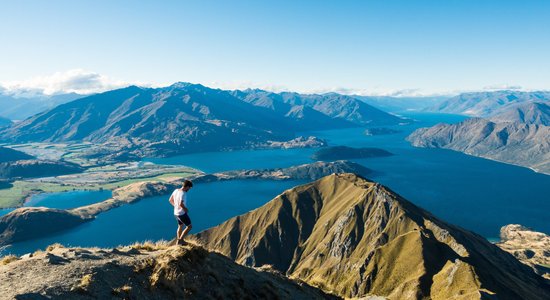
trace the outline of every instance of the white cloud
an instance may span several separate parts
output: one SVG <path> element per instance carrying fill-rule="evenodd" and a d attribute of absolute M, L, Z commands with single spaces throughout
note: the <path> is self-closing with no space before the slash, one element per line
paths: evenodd
<path fill-rule="evenodd" d="M 523 88 L 522 87 L 518 85 L 504 84 L 493 84 L 495 85 L 491 85 L 483 87 L 483 90 L 523 90 Z"/>
<path fill-rule="evenodd" d="M 126 81 L 116 80 L 104 75 L 80 69 L 75 69 L 62 72 L 57 72 L 51 75 L 34 77 L 27 80 L 17 81 L 1 82 L 0 85 L 3 86 L 4 92 L 15 96 L 38 95 L 51 95 L 65 93 L 92 94 L 123 87 L 137 83 L 131 83 Z M 0 86 L 0 91 L 3 89 Z"/>
<path fill-rule="evenodd" d="M 0 82 L 0 93 L 12 95 L 17 97 L 51 95 L 66 93 L 91 94 L 133 85 L 152 87 L 159 87 L 168 86 L 173 83 L 158 84 L 117 80 L 105 75 L 80 69 L 74 69 L 63 72 L 57 72 L 51 75 L 34 77 L 27 80 Z M 447 90 L 424 90 L 415 88 L 403 89 L 392 89 L 376 86 L 365 88 L 358 88 L 340 87 L 309 89 L 292 89 L 286 86 L 248 81 L 230 81 L 220 82 L 215 81 L 202 83 L 206 86 L 228 90 L 242 90 L 250 88 L 255 88 L 278 93 L 288 91 L 303 93 L 315 93 L 320 94 L 333 92 L 348 95 L 373 96 L 412 97 L 445 96 L 451 96 L 466 92 L 504 90 L 525 90 L 521 86 L 506 84 L 499 84 L 486 86 L 481 89 Z"/>

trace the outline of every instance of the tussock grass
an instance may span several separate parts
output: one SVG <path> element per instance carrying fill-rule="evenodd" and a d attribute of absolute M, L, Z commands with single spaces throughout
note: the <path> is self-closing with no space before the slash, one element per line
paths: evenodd
<path fill-rule="evenodd" d="M 93 278 L 94 274 L 87 274 L 81 277 L 80 280 L 80 281 L 71 288 L 71 291 L 75 291 L 81 293 L 87 293 L 89 288 L 93 281 Z"/>
<path fill-rule="evenodd" d="M 93 275 L 95 274 L 85 274 L 80 280 L 71 290 L 76 291 L 83 292 L 87 292 L 90 286 L 93 282 Z"/>
<path fill-rule="evenodd" d="M 129 246 L 131 248 L 139 250 L 150 251 L 166 250 L 169 246 L 169 242 L 164 240 L 161 240 L 156 242 L 151 241 L 137 242 Z"/>
<path fill-rule="evenodd" d="M 58 243 L 53 243 L 55 244 L 52 244 L 46 247 L 46 252 L 50 252 L 57 248 L 65 248 L 62 244 Z"/>
<path fill-rule="evenodd" d="M 9 254 L 5 256 L 0 259 L 0 265 L 6 265 L 10 263 L 19 259 L 18 256 Z"/>
<path fill-rule="evenodd" d="M 89 286 L 93 281 L 92 279 L 93 275 L 91 274 L 86 274 L 81 278 L 80 285 L 82 287 L 89 287 Z"/>
<path fill-rule="evenodd" d="M 126 298 L 129 297 L 132 287 L 128 285 L 124 285 L 124 286 L 116 288 L 115 287 L 112 291 L 112 293 L 114 296 L 118 296 L 122 298 Z"/>

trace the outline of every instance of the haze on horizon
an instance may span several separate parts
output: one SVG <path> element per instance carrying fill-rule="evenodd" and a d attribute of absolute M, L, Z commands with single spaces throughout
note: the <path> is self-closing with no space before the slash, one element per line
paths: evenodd
<path fill-rule="evenodd" d="M 549 28 L 550 2 L 541 0 L 519 1 L 506 0 L 420 1 L 342 1 L 322 4 L 312 1 L 233 1 L 224 3 L 213 1 L 142 1 L 138 3 L 129 1 L 32 1 L 3 3 L 0 15 L 4 26 L 0 27 L 3 45 L 0 51 L 0 88 L 38 88 L 50 93 L 69 90 L 93 92 L 131 84 L 168 85 L 177 81 L 187 81 L 227 89 L 258 88 L 307 92 L 335 92 L 390 95 L 422 95 L 486 89 L 550 89 L 550 61 L 547 54 L 550 44 Z"/>

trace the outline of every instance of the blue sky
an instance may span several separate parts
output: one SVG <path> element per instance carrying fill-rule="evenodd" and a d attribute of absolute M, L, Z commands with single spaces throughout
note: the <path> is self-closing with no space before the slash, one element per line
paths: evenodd
<path fill-rule="evenodd" d="M 0 39 L 0 82 L 24 82 L 28 85 L 50 80 L 48 76 L 56 73 L 61 79 L 68 70 L 99 76 L 106 82 L 131 82 L 161 84 L 185 81 L 226 88 L 263 87 L 301 91 L 345 90 L 385 94 L 401 91 L 429 93 L 517 86 L 527 89 L 550 89 L 550 1 L 525 0 L 521 1 L 491 0 L 267 1 L 44 1 L 0 1 Z"/>

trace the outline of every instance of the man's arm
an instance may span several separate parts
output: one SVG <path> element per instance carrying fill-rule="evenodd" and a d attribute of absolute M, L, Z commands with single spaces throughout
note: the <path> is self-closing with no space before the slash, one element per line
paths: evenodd
<path fill-rule="evenodd" d="M 188 208 L 183 204 L 183 200 L 180 204 L 180 206 L 184 211 L 186 214 L 188 212 Z"/>
<path fill-rule="evenodd" d="M 173 197 L 174 199 L 173 195 L 174 194 L 172 194 L 169 199 L 170 204 L 173 206 L 174 206 L 174 200 Z"/>

